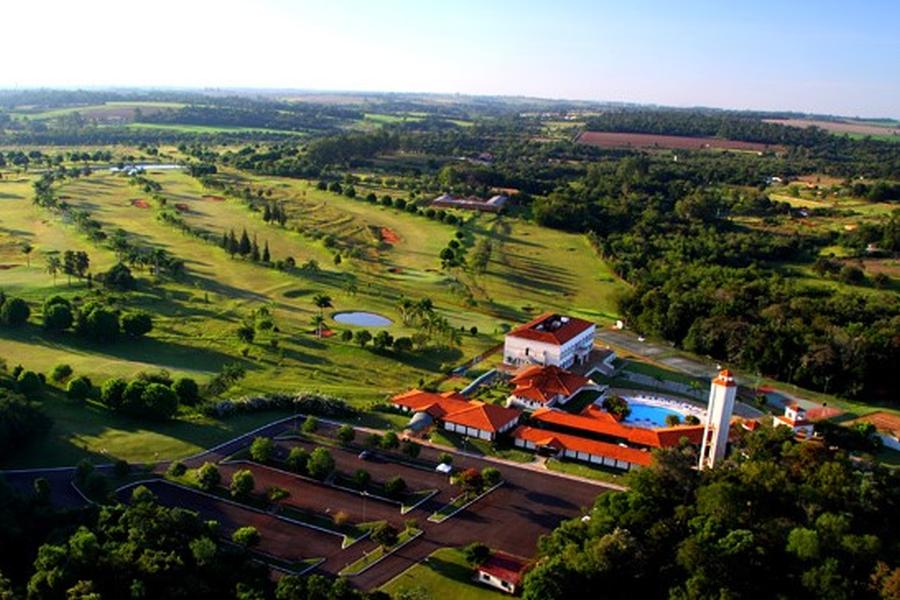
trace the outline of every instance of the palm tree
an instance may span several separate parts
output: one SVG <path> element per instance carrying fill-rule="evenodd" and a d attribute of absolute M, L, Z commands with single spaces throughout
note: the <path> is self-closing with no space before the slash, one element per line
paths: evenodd
<path fill-rule="evenodd" d="M 316 294 L 313 298 L 313 304 L 318 307 L 321 315 L 323 314 L 324 309 L 329 308 L 333 306 L 331 297 L 325 294 Z"/>
<path fill-rule="evenodd" d="M 23 242 L 21 245 L 21 252 L 26 256 L 27 262 L 27 266 L 30 267 L 30 254 L 33 250 L 33 246 L 27 242 Z"/>
<path fill-rule="evenodd" d="M 58 256 L 54 254 L 47 257 L 47 263 L 46 268 L 48 273 L 53 277 L 54 286 L 56 282 L 56 277 L 58 273 L 62 268 L 62 264 Z"/>
<path fill-rule="evenodd" d="M 322 336 L 322 329 L 325 323 L 325 318 L 321 315 L 315 315 L 312 320 L 312 322 L 316 328 L 316 336 L 321 339 Z"/>

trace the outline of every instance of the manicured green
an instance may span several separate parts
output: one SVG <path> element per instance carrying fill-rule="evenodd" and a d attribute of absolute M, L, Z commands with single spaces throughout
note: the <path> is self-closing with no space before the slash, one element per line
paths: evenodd
<path fill-rule="evenodd" d="M 398 594 L 405 590 L 423 590 L 427 597 L 436 599 L 449 598 L 456 600 L 501 600 L 510 597 L 490 587 L 480 585 L 472 581 L 474 570 L 467 564 L 461 549 L 445 548 L 434 552 L 424 561 L 408 569 L 384 585 L 380 589 L 392 595 Z"/>

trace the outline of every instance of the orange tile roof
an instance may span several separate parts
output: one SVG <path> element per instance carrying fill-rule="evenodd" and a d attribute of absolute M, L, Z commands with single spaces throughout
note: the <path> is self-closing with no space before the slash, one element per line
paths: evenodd
<path fill-rule="evenodd" d="M 393 403 L 417 412 L 423 411 L 435 418 L 442 418 L 447 414 L 468 408 L 470 403 L 461 395 L 456 392 L 446 392 L 441 394 L 414 389 L 407 392 L 397 395 L 392 398 Z"/>
<path fill-rule="evenodd" d="M 590 405 L 579 416 L 561 411 L 547 408 L 538 409 L 532 416 L 532 420 L 549 425 L 559 426 L 622 439 L 630 443 L 657 448 L 674 446 L 679 444 L 682 437 L 686 437 L 691 443 L 698 444 L 702 441 L 704 425 L 685 425 L 663 428 L 645 428 L 626 425 L 618 422 L 607 412 Z"/>
<path fill-rule="evenodd" d="M 444 421 L 485 431 L 496 432 L 517 419 L 522 413 L 518 410 L 497 405 L 473 401 L 468 403 L 466 408 L 447 414 L 443 417 Z"/>
<path fill-rule="evenodd" d="M 513 433 L 514 437 L 531 442 L 539 446 L 547 446 L 562 450 L 568 450 L 606 457 L 644 466 L 651 465 L 653 458 L 649 451 L 626 447 L 610 443 L 597 441 L 572 435 L 553 432 L 523 425 L 518 427 Z"/>
<path fill-rule="evenodd" d="M 566 317 L 550 312 L 546 312 L 529 322 L 511 330 L 506 336 L 527 339 L 557 345 L 564 344 L 596 324 L 585 320 L 571 317 Z M 563 323 L 562 319 L 567 319 Z"/>
<path fill-rule="evenodd" d="M 392 402 L 397 405 L 404 407 L 416 412 L 426 412 L 434 418 L 453 423 L 487 431 L 496 432 L 517 418 L 522 412 L 518 410 L 476 401 L 470 401 L 457 392 L 446 392 L 441 394 L 414 389 L 393 397 Z"/>
<path fill-rule="evenodd" d="M 875 426 L 876 430 L 883 432 L 889 432 L 895 435 L 900 434 L 900 416 L 895 415 L 884 411 L 877 411 L 852 420 L 844 424 L 870 423 Z"/>
<path fill-rule="evenodd" d="M 526 367 L 519 371 L 510 381 L 516 385 L 512 395 L 542 403 L 546 403 L 556 396 L 568 397 L 592 382 L 588 379 L 555 366 L 542 366 L 536 365 Z"/>
<path fill-rule="evenodd" d="M 733 374 L 730 370 L 726 369 L 720 371 L 718 376 L 713 380 L 713 384 L 719 385 L 727 387 L 732 387 L 736 386 Z"/>

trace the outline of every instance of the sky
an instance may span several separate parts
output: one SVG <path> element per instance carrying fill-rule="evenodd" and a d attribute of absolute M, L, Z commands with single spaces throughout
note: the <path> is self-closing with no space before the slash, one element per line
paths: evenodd
<path fill-rule="evenodd" d="M 73 87 L 288 88 L 314 90 L 422 92 L 524 96 L 748 109 L 783 110 L 874 117 L 900 117 L 900 0 L 780 0 L 626 0 L 292 0 L 157 0 L 133 3 L 106 0 L 30 0 L 4 3 L 0 15 L 4 23 L 0 40 L 0 88 Z"/>

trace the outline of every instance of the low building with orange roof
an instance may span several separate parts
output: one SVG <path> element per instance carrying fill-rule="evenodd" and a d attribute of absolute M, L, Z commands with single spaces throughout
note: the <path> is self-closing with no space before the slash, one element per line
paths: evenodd
<path fill-rule="evenodd" d="M 882 410 L 871 413 L 843 423 L 844 425 L 849 426 L 861 424 L 870 424 L 875 427 L 876 433 L 885 446 L 894 450 L 900 451 L 900 416 Z"/>
<path fill-rule="evenodd" d="M 515 386 L 507 401 L 507 406 L 517 406 L 527 410 L 531 410 L 558 405 L 563 405 L 583 390 L 598 390 L 599 386 L 588 378 L 565 370 L 553 365 L 546 366 L 532 365 L 521 368 L 513 377 L 510 382 Z"/>
<path fill-rule="evenodd" d="M 392 397 L 392 403 L 406 412 L 415 413 L 411 425 L 413 429 L 420 429 L 429 425 L 433 422 L 438 422 L 444 429 L 468 436 L 486 440 L 494 440 L 496 436 L 514 428 L 522 411 L 497 405 L 468 400 L 457 392 L 434 393 L 415 389 Z M 429 415 L 424 420 L 421 415 Z"/>
<path fill-rule="evenodd" d="M 649 449 L 639 449 L 612 443 L 599 441 L 578 436 L 522 425 L 513 432 L 514 444 L 518 447 L 543 452 L 549 452 L 555 455 L 609 467 L 627 470 L 648 466 L 652 463 L 653 458 Z"/>
<path fill-rule="evenodd" d="M 703 438 L 704 425 L 680 425 L 662 428 L 647 428 L 633 426 L 621 423 L 607 412 L 591 404 L 579 416 L 555 409 L 539 409 L 532 414 L 531 422 L 543 428 L 561 432 L 590 438 L 615 444 L 622 443 L 643 448 L 661 448 L 677 446 L 684 437 L 692 444 L 699 444 Z"/>

